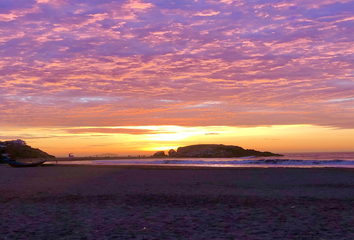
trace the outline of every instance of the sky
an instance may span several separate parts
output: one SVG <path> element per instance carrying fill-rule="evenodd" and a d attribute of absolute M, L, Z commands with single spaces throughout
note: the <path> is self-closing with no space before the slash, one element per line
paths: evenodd
<path fill-rule="evenodd" d="M 346 0 L 105 0 L 0 0 L 0 140 L 23 139 L 30 145 L 57 156 L 66 156 L 70 153 L 81 156 L 109 153 L 124 155 L 152 154 L 157 151 L 193 144 L 210 143 L 233 145 L 264 151 L 285 152 L 354 151 L 354 1 Z"/>

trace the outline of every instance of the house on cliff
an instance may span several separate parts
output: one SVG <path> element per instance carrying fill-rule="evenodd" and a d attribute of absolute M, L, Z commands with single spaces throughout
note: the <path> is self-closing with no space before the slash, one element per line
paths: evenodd
<path fill-rule="evenodd" d="M 26 142 L 20 139 L 16 139 L 18 140 L 5 141 L 5 144 L 10 145 L 14 145 L 23 146 L 27 145 Z"/>

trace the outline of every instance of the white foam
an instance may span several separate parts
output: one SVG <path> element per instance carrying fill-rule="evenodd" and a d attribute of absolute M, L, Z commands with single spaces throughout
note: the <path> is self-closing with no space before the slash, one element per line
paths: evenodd
<path fill-rule="evenodd" d="M 287 159 L 270 158 L 253 160 L 249 158 L 235 158 L 231 159 L 217 158 L 212 158 L 208 159 L 202 158 L 178 158 L 173 159 L 167 158 L 163 159 L 138 159 L 116 160 L 100 160 L 92 161 L 93 164 L 104 165 L 169 165 L 200 166 L 236 166 L 240 167 L 245 166 L 258 167 L 275 167 L 279 166 L 290 167 L 324 167 L 328 166 L 335 167 L 350 167 L 354 168 L 354 160 L 341 160 L 337 159 L 329 160 L 309 160 Z"/>

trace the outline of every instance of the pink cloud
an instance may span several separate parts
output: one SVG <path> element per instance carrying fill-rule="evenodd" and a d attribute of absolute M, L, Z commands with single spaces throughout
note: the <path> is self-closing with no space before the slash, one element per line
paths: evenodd
<path fill-rule="evenodd" d="M 0 125 L 73 126 L 128 126 L 149 124 L 202 125 L 239 125 L 290 124 L 302 123 L 348 127 L 353 114 L 352 101 L 353 93 L 353 5 L 352 1 L 276 1 L 200 1 L 187 4 L 182 1 L 87 1 L 42 1 L 22 5 L 9 3 L 0 13 L 1 28 L 0 33 L 0 103 Z M 221 104 L 204 104 L 208 102 L 218 102 Z"/>
<path fill-rule="evenodd" d="M 82 129 L 67 129 L 66 132 L 73 134 L 93 133 L 100 133 L 119 134 L 139 135 L 151 134 L 155 134 L 162 133 L 159 131 L 144 129 L 139 129 L 119 128 L 84 128 Z"/>

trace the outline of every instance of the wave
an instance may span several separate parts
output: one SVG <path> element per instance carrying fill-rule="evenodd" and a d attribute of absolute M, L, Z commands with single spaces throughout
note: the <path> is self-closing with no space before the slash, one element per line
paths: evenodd
<path fill-rule="evenodd" d="M 252 164 L 263 165 L 261 164 L 270 165 L 354 165 L 354 161 L 336 160 L 305 160 L 285 159 L 267 159 L 263 160 L 245 160 L 217 161 L 205 161 L 201 160 L 197 161 L 189 160 L 172 160 L 156 161 L 156 163 L 161 164 L 210 164 L 223 165 L 225 164 L 230 165 L 228 164 L 237 165 Z"/>
<path fill-rule="evenodd" d="M 140 160 L 99 160 L 93 161 L 97 164 L 119 164 L 117 165 L 126 164 L 142 164 L 165 165 L 203 165 L 208 166 L 213 165 L 215 166 L 232 165 L 238 166 L 243 165 L 266 165 L 295 166 L 322 166 L 326 165 L 335 166 L 341 166 L 345 165 L 347 166 L 354 165 L 354 160 L 342 160 L 338 159 L 330 160 L 309 160 L 287 159 L 261 159 L 253 160 L 248 158 L 246 159 L 235 159 L 231 160 L 219 159 L 162 159 Z"/>

